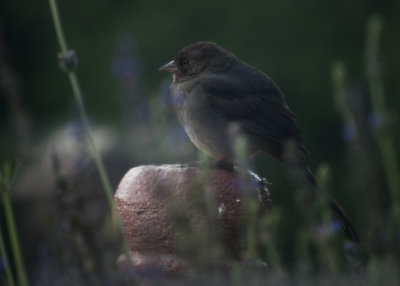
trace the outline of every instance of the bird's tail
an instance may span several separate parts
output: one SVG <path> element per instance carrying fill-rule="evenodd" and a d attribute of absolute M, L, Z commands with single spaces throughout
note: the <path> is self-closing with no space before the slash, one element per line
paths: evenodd
<path fill-rule="evenodd" d="M 332 213 L 334 217 L 340 224 L 342 229 L 346 235 L 351 241 L 359 243 L 359 237 L 353 226 L 351 224 L 344 213 L 343 209 L 341 207 L 334 199 L 329 197 L 328 199 L 329 199 L 328 203 Z M 313 174 L 306 164 L 302 164 L 300 167 L 302 172 L 307 180 L 312 186 L 315 190 L 319 192 L 319 189 L 318 189 L 316 180 Z"/>

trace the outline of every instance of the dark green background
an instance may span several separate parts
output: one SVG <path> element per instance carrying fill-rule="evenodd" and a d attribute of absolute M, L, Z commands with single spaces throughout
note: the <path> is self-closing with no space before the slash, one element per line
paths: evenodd
<path fill-rule="evenodd" d="M 343 150 L 340 135 L 340 123 L 332 104 L 332 88 L 330 82 L 330 67 L 333 60 L 340 59 L 346 61 L 352 81 L 364 81 L 364 44 L 366 23 L 370 16 L 377 13 L 382 14 L 384 21 L 383 50 L 386 89 L 390 107 L 399 105 L 400 42 L 398 34 L 400 5 L 398 1 L 198 1 L 191 2 L 172 1 L 58 1 L 69 46 L 77 51 L 79 58 L 79 76 L 84 92 L 87 109 L 91 118 L 109 123 L 118 118 L 121 111 L 121 103 L 117 100 L 118 88 L 109 68 L 115 55 L 115 44 L 119 36 L 126 35 L 134 39 L 144 66 L 141 84 L 144 88 L 146 97 L 156 96 L 162 80 L 169 75 L 157 72 L 158 67 L 173 57 L 179 49 L 189 43 L 200 40 L 213 40 L 239 57 L 269 74 L 279 85 L 284 92 L 291 107 L 297 114 L 304 133 L 304 141 L 312 153 L 311 160 L 317 162 L 322 160 L 335 161 Z M 57 65 L 56 58 L 58 47 L 47 1 L 16 1 L 1 4 L 0 18 L 8 47 L 10 60 L 20 79 L 23 101 L 34 122 L 34 131 L 40 133 L 56 122 L 63 123 L 70 115 L 72 102 L 70 86 Z M 3 131 L 1 158 L 9 157 L 13 144 L 8 132 Z M 9 128 L 7 108 L 1 100 L 2 130 Z"/>

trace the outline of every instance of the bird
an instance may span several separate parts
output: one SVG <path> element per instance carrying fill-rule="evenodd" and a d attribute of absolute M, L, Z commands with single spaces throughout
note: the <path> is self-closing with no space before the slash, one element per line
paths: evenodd
<path fill-rule="evenodd" d="M 178 119 L 192 142 L 201 150 L 222 164 L 235 164 L 238 159 L 235 153 L 235 140 L 240 137 L 245 139 L 246 145 L 246 156 L 253 156 L 260 152 L 266 152 L 280 160 L 299 169 L 314 190 L 319 191 L 316 180 L 305 159 L 308 153 L 301 140 L 301 132 L 295 115 L 288 105 L 282 92 L 275 82 L 267 75 L 219 46 L 215 42 L 199 41 L 188 45 L 179 51 L 173 60 L 162 66 L 159 70 L 172 73 L 173 79 L 171 86 L 171 94 Z M 345 214 L 342 208 L 334 199 L 329 197 L 328 203 L 333 215 L 340 224 L 347 237 L 354 242 L 359 242 L 359 236 Z"/>

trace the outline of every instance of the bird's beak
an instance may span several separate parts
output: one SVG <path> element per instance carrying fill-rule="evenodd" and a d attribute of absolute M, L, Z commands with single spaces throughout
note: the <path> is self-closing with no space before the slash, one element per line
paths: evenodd
<path fill-rule="evenodd" d="M 175 64 L 174 61 L 170 61 L 170 62 L 166 64 L 159 68 L 159 71 L 164 71 L 171 72 L 173 73 L 178 71 L 178 69 Z"/>

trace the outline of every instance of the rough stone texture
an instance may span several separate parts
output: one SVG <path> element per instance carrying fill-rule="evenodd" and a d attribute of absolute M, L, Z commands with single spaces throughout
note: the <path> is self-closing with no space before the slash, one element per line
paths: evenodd
<path fill-rule="evenodd" d="M 168 273 L 179 272 L 186 266 L 181 254 L 190 250 L 196 249 L 197 253 L 191 253 L 196 257 L 204 255 L 206 261 L 220 250 L 213 242 L 217 236 L 220 242 L 233 258 L 240 252 L 240 240 L 243 192 L 257 194 L 262 207 L 266 209 L 270 208 L 269 194 L 266 185 L 266 181 L 259 178 L 253 173 L 246 171 L 246 177 L 241 173 L 233 171 L 176 165 L 167 165 L 157 166 L 151 165 L 131 168 L 122 180 L 115 195 L 115 201 L 120 215 L 128 245 L 132 253 L 130 259 L 136 270 L 142 270 L 152 266 L 160 269 Z"/>

